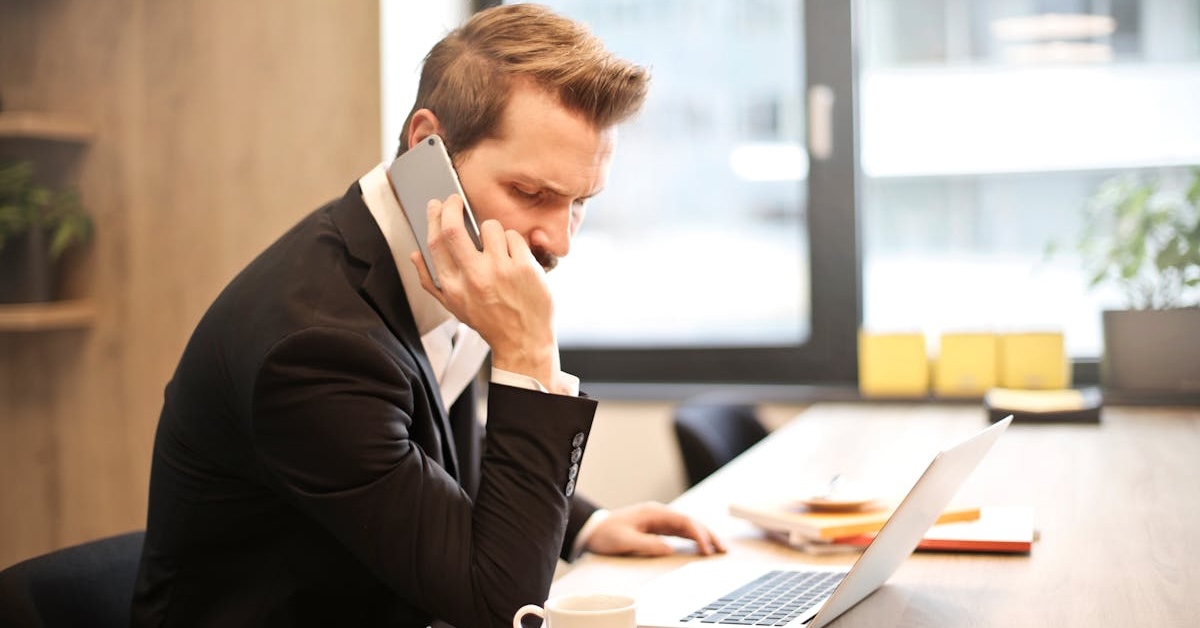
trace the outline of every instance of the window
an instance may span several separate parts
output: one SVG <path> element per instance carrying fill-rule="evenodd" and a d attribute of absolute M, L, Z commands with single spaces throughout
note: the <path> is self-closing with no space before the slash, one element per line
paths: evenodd
<path fill-rule="evenodd" d="M 1102 180 L 1126 171 L 1175 171 L 1200 162 L 1200 158 L 1200 0 L 854 0 L 836 3 L 795 0 L 545 0 L 548 5 L 589 25 L 618 54 L 653 67 L 654 83 L 645 111 L 623 131 L 608 188 L 594 203 L 571 256 L 550 276 L 557 292 L 564 367 L 589 381 L 852 383 L 856 378 L 856 332 L 861 324 L 873 329 L 918 329 L 934 340 L 942 330 L 1063 329 L 1071 356 L 1092 361 L 1100 354 L 1099 311 L 1117 305 L 1116 295 L 1088 291 L 1074 255 L 1045 256 L 1049 244 L 1068 241 L 1080 227 L 1081 206 Z"/>
<path fill-rule="evenodd" d="M 1196 0 L 921 0 L 900 4 L 887 0 L 869 0 L 863 4 L 864 62 L 860 75 L 863 185 L 862 208 L 864 323 L 867 327 L 917 329 L 934 339 L 941 331 L 1036 329 L 1062 330 L 1071 357 L 1093 360 L 1101 354 L 1100 310 L 1122 306 L 1116 294 L 1089 290 L 1077 257 L 1068 249 L 1047 257 L 1047 246 L 1068 244 L 1080 226 L 1082 206 L 1103 180 L 1124 172 L 1180 170 L 1200 159 L 1200 3 Z"/>
<path fill-rule="evenodd" d="M 843 238 L 851 252 L 842 270 L 814 269 L 811 260 L 822 247 L 838 246 L 837 237 L 810 244 L 813 217 L 810 188 L 813 184 L 805 141 L 805 4 L 796 1 L 552 0 L 543 3 L 588 25 L 616 54 L 653 69 L 652 89 L 642 113 L 623 129 L 606 191 L 591 202 L 587 222 L 573 243 L 573 253 L 550 275 L 556 298 L 564 367 L 590 381 L 798 381 L 804 379 L 854 379 L 853 336 L 857 324 L 853 297 L 844 303 L 851 315 L 837 318 L 822 282 L 853 296 L 853 231 L 846 230 Z"/>

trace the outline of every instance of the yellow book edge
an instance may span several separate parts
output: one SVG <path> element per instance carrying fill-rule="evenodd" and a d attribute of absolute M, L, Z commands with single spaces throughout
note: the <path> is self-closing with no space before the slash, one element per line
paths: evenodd
<path fill-rule="evenodd" d="M 844 512 L 822 512 L 814 511 L 797 502 L 764 505 L 731 504 L 728 509 L 731 515 L 747 520 L 770 532 L 787 533 L 790 542 L 798 544 L 810 540 L 830 540 L 874 532 L 882 528 L 895 509 L 894 505 L 881 506 L 862 511 Z M 980 519 L 981 509 L 977 506 L 949 506 L 941 513 L 935 523 L 939 524 Z"/>

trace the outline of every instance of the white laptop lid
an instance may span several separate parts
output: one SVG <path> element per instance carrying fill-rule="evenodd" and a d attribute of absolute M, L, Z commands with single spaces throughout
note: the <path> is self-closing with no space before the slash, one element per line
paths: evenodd
<path fill-rule="evenodd" d="M 875 591 L 915 549 L 923 536 L 1012 420 L 1011 416 L 986 428 L 960 443 L 937 454 L 872 542 L 863 552 L 837 587 L 819 608 L 815 616 L 802 617 L 787 626 L 823 627 Z M 678 628 L 703 625 L 698 622 L 684 623 L 680 621 L 686 615 L 716 597 L 734 590 L 767 570 L 830 570 L 830 567 L 797 563 L 769 563 L 728 559 L 709 559 L 689 563 L 654 580 L 638 594 L 638 623 L 640 628 Z"/>

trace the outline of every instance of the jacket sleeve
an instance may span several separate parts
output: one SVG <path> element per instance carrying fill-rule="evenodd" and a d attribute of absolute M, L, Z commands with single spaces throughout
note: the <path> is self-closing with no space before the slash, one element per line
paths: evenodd
<path fill-rule="evenodd" d="M 397 358 L 369 337 L 341 330 L 322 328 L 303 331 L 283 339 L 271 350 L 255 381 L 252 434 L 261 460 L 282 494 L 331 533 L 407 602 L 457 626 L 508 626 L 517 607 L 546 599 L 571 509 L 573 451 L 585 447 L 596 404 L 590 399 L 553 395 L 496 385 L 489 387 L 487 436 L 475 500 L 415 441 L 428 442 L 435 424 L 416 365 Z"/>

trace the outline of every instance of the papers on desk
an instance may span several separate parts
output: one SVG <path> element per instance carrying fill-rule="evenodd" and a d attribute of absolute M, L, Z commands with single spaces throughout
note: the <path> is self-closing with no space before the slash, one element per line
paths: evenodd
<path fill-rule="evenodd" d="M 815 510 L 799 502 L 778 504 L 754 505 L 734 503 L 729 508 L 731 515 L 748 520 L 767 530 L 787 533 L 795 545 L 808 541 L 831 541 L 840 538 L 875 532 L 881 529 L 893 512 L 894 506 L 876 505 L 846 512 Z M 980 511 L 979 507 L 966 507 L 950 506 L 938 517 L 938 523 L 979 519 Z"/>
<path fill-rule="evenodd" d="M 934 525 L 923 537 L 916 549 L 927 551 L 1006 553 L 1029 553 L 1036 536 L 1032 507 L 987 507 L 980 509 L 980 516 L 977 520 L 956 522 Z M 824 545 L 839 547 L 865 548 L 873 538 L 873 534 L 863 534 L 855 536 L 840 538 Z M 817 547 L 813 551 L 829 549 Z"/>
<path fill-rule="evenodd" d="M 813 512 L 801 506 L 792 505 L 760 507 L 735 504 L 730 506 L 731 514 L 752 522 L 765 531 L 770 538 L 809 553 L 831 553 L 862 550 L 891 515 L 892 508 L 878 508 L 861 512 L 839 513 Z M 934 551 L 1004 553 L 1030 553 L 1036 535 L 1031 507 L 952 507 L 946 509 L 918 545 L 917 550 Z"/>

